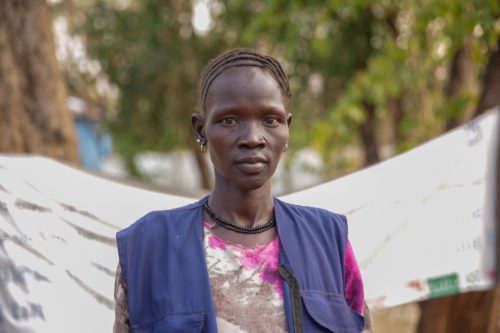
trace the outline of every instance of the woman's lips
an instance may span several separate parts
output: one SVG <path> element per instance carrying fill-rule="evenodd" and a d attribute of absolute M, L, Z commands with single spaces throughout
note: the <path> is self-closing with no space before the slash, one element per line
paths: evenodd
<path fill-rule="evenodd" d="M 261 172 L 264 168 L 265 167 L 266 161 L 264 158 L 256 156 L 252 156 L 254 157 L 247 157 L 239 159 L 236 162 L 237 167 L 242 171 L 245 173 L 253 174 Z"/>
<path fill-rule="evenodd" d="M 239 163 L 237 164 L 238 168 L 244 172 L 245 173 L 252 174 L 259 173 L 264 169 L 265 165 L 265 163 L 261 162 L 250 163 L 244 162 L 246 163 Z"/>

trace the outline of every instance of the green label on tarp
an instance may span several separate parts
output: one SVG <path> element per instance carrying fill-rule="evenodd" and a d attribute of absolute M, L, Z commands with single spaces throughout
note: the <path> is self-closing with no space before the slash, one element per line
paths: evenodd
<path fill-rule="evenodd" d="M 433 278 L 429 278 L 427 281 L 429 288 L 429 297 L 431 298 L 444 296 L 459 293 L 459 289 L 458 276 L 456 273 L 451 274 Z"/>

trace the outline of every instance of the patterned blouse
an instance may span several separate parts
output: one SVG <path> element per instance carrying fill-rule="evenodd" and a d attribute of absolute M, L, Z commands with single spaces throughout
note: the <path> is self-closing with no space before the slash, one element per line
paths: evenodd
<path fill-rule="evenodd" d="M 277 234 L 270 243 L 249 248 L 236 244 L 229 243 L 218 238 L 211 230 L 215 226 L 205 221 L 204 226 L 204 246 L 213 300 L 215 305 L 217 326 L 220 333 L 259 333 L 263 332 L 276 333 L 287 332 L 283 302 L 282 281 L 278 271 L 279 253 L 279 238 Z M 364 296 L 361 275 L 351 247 L 348 241 L 344 261 L 344 273 L 346 300 L 348 305 L 356 312 L 363 314 Z M 113 333 L 129 333 L 129 321 L 126 290 L 126 286 L 118 264 L 115 286 L 115 320 Z"/>

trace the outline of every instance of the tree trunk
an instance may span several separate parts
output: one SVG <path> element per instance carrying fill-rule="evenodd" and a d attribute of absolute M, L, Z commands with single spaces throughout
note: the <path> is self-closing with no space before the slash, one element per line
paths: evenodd
<path fill-rule="evenodd" d="M 420 303 L 421 311 L 421 317 L 417 331 L 419 333 L 446 333 L 450 332 L 473 333 L 479 332 L 490 333 L 494 333 L 499 332 L 498 327 L 498 311 L 494 311 L 498 308 L 498 296 L 499 288 L 483 292 L 473 292 L 429 300 Z"/>
<path fill-rule="evenodd" d="M 79 161 L 74 125 L 70 114 L 66 106 L 66 94 L 64 82 L 55 57 L 55 49 L 47 3 L 42 0 L 21 1 L 11 0 L 1 0 L 0 5 L 0 152 L 33 153 L 45 155 L 74 163 Z"/>
<path fill-rule="evenodd" d="M 486 66 L 484 82 L 481 95 L 475 114 L 476 116 L 483 113 L 488 110 L 496 106 L 500 105 L 500 37 L 497 42 L 497 47 L 495 51 L 490 54 L 489 60 L 487 66 Z"/>
<path fill-rule="evenodd" d="M 445 91 L 445 95 L 448 101 L 459 97 L 468 91 L 472 90 L 473 74 L 473 65 L 471 53 L 471 43 L 467 37 L 455 53 L 450 68 L 450 73 L 448 82 Z M 462 117 L 463 113 L 469 113 L 461 107 L 448 115 L 446 123 L 446 132 L 458 126 L 463 122 Z"/>
<path fill-rule="evenodd" d="M 376 136 L 376 122 L 375 105 L 369 102 L 364 101 L 363 104 L 366 114 L 366 118 L 364 122 L 359 125 L 359 130 L 364 149 L 364 165 L 365 167 L 375 163 L 379 161 L 380 159 L 378 151 L 378 144 Z"/>
<path fill-rule="evenodd" d="M 393 134 L 392 138 L 393 142 L 396 147 L 402 143 L 405 139 L 404 134 L 401 128 L 401 124 L 405 116 L 405 110 L 403 106 L 403 96 L 397 96 L 399 97 L 388 99 L 388 110 L 390 111 L 391 115 Z"/>

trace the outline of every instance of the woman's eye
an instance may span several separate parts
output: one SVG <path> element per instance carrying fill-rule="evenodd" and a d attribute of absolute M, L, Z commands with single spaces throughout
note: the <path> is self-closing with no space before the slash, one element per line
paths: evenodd
<path fill-rule="evenodd" d="M 231 118 L 223 118 L 221 121 L 222 124 L 228 126 L 232 126 L 237 124 L 237 121 L 235 119 Z"/>
<path fill-rule="evenodd" d="M 264 119 L 264 124 L 267 126 L 277 126 L 279 124 L 279 120 L 275 118 L 268 118 Z"/>

